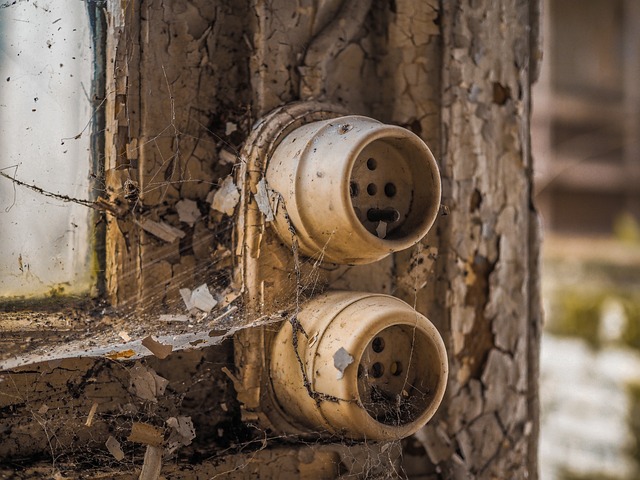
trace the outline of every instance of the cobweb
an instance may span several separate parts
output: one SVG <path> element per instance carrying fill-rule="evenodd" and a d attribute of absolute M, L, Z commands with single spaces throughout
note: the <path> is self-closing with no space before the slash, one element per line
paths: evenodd
<path fill-rule="evenodd" d="M 237 277 L 237 239 L 233 233 L 237 220 L 239 193 L 238 171 L 244 162 L 240 150 L 254 120 L 248 108 L 230 109 L 226 116 L 198 124 L 197 134 L 183 131 L 176 121 L 175 101 L 164 65 L 162 70 L 170 100 L 169 120 L 164 128 L 136 149 L 153 149 L 161 160 L 157 174 L 143 184 L 131 174 L 123 181 L 121 191 L 112 191 L 105 178 L 103 155 L 91 145 L 91 139 L 104 133 L 95 113 L 103 108 L 105 100 L 87 103 L 91 110 L 80 117 L 83 121 L 73 132 L 52 140 L 81 149 L 91 148 L 94 156 L 81 180 L 72 179 L 69 190 L 57 185 L 57 177 L 35 178 L 26 167 L 28 160 L 7 156 L 0 163 L 3 211 L 20 214 L 26 191 L 37 215 L 20 219 L 28 231 L 37 220 L 48 216 L 39 209 L 84 211 L 83 221 L 70 214 L 65 222 L 85 222 L 85 232 L 64 245 L 84 261 L 78 266 L 61 265 L 77 273 L 61 281 L 38 278 L 38 287 L 31 292 L 0 292 L 6 314 L 0 322 L 18 318 L 25 309 L 36 310 L 39 319 L 50 319 L 54 331 L 60 315 L 75 324 L 62 336 L 72 352 L 84 346 L 83 359 L 65 359 L 62 366 L 78 369 L 77 396 L 86 395 L 95 383 L 108 383 L 114 405 L 91 410 L 93 403 L 65 397 L 74 389 L 55 385 L 54 392 L 65 392 L 57 399 L 35 391 L 60 364 L 51 365 L 51 360 L 0 374 L 0 397 L 12 399 L 3 402 L 2 417 L 8 425 L 12 416 L 23 416 L 35 442 L 47 445 L 42 449 L 28 447 L 28 441 L 16 440 L 16 448 L 5 458 L 0 458 L 0 470 L 65 478 L 65 472 L 84 472 L 85 476 L 138 473 L 152 440 L 130 441 L 134 425 L 146 425 L 161 438 L 165 466 L 179 470 L 182 465 L 201 462 L 221 466 L 211 478 L 247 471 L 268 452 L 280 449 L 340 445 L 339 454 L 327 457 L 338 475 L 372 478 L 403 477 L 400 441 L 382 443 L 353 441 L 319 432 L 300 435 L 276 433 L 257 423 L 240 421 L 240 405 L 223 368 L 233 375 L 235 371 L 231 337 L 241 325 L 261 326 L 275 331 L 285 320 L 294 324 L 294 337 L 307 334 L 295 321 L 301 305 L 326 287 L 322 282 L 327 269 L 338 268 L 322 263 L 322 258 L 303 258 L 293 246 L 295 282 L 281 293 L 291 309 L 260 315 L 248 311 L 242 303 L 242 286 Z M 170 263 L 171 282 L 141 300 L 137 294 L 128 295 L 115 309 L 105 299 L 104 271 L 89 271 L 97 265 L 104 268 L 91 251 L 103 256 L 105 223 L 122 220 L 133 222 L 157 248 L 151 260 L 143 260 L 145 270 L 163 272 Z M 381 392 L 373 392 L 367 408 L 386 424 L 398 424 L 415 406 L 401 400 L 393 407 Z M 192 342 L 183 349 L 196 347 L 202 350 L 181 353 L 175 350 L 165 361 L 153 348 L 139 346 L 141 337 L 153 336 L 161 346 L 164 338 L 182 336 Z M 51 25 L 59 23 L 53 2 L 3 2 L 0 12 L 7 17 L 27 9 L 46 13 Z M 214 152 L 216 160 L 202 179 L 193 176 L 187 164 L 196 151 Z M 54 333 L 42 341 L 26 342 L 19 355 L 34 353 L 42 358 L 60 348 Z M 35 275 L 36 266 L 23 255 L 13 261 L 13 275 Z M 186 185 L 198 185 L 196 198 L 175 200 L 175 191 Z M 122 284 L 139 277 L 141 272 L 134 270 L 120 274 Z M 160 195 L 156 212 L 145 205 L 145 197 Z M 38 81 L 49 81 L 55 73 L 47 69 L 34 74 Z M 110 351 L 100 357 L 90 355 L 101 345 L 109 345 Z M 323 392 L 307 391 L 319 401 L 334 401 Z M 202 257 L 204 251 L 207 257 L 179 266 L 182 256 Z M 184 422 L 187 417 L 195 427 L 195 437 L 190 439 Z M 33 369 L 33 383 L 20 383 L 20 377 Z M 149 380 L 157 378 L 169 380 L 163 389 Z M 165 140 L 172 139 L 172 155 L 166 155 Z M 6 230 L 6 217 L 0 216 L 0 228 Z M 120 168 L 135 167 L 134 163 L 123 163 Z M 76 254 L 81 245 L 88 253 Z M 174 372 L 191 368 L 181 376 Z"/>

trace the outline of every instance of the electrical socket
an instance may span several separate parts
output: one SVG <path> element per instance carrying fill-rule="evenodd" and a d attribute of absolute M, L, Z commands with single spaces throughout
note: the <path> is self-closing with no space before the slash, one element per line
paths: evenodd
<path fill-rule="evenodd" d="M 444 395 L 448 371 L 446 351 L 443 340 L 431 322 L 404 302 L 394 297 L 379 294 L 334 291 L 320 295 L 303 305 L 294 324 L 285 322 L 272 344 L 270 375 L 275 401 L 282 412 L 275 418 L 288 419 L 279 425 L 282 430 L 316 432 L 328 432 L 356 439 L 389 440 L 404 438 L 421 428 L 434 414 Z"/>
<path fill-rule="evenodd" d="M 240 262 L 237 274 L 242 280 L 246 310 L 261 319 L 275 312 L 284 320 L 278 329 L 272 324 L 240 330 L 234 337 L 238 398 L 242 405 L 242 418 L 274 431 L 300 435 L 338 435 L 355 439 L 394 440 L 413 434 L 431 418 L 443 398 L 449 366 L 443 341 L 432 323 L 401 300 L 386 295 L 335 291 L 319 295 L 306 302 L 302 279 L 313 278 L 313 293 L 324 290 L 345 273 L 348 265 L 372 263 L 418 242 L 431 227 L 439 211 L 440 179 L 434 157 L 424 143 L 410 131 L 365 117 L 347 115 L 338 107 L 313 101 L 293 103 L 278 108 L 257 122 L 243 148 L 241 169 L 241 204 L 236 234 Z M 301 260 L 298 254 L 345 266 L 318 267 L 318 262 Z M 386 231 L 379 230 L 383 221 Z"/>
<path fill-rule="evenodd" d="M 383 124 L 370 118 L 361 116 L 346 116 L 327 120 L 308 123 L 289 132 L 280 142 L 269 159 L 266 174 L 267 184 L 282 197 L 285 205 L 276 216 L 275 227 L 281 239 L 292 245 L 291 226 L 295 231 L 300 251 L 305 255 L 340 264 L 362 264 L 377 261 L 391 253 L 408 248 L 422 239 L 434 223 L 439 209 L 441 190 L 439 171 L 433 155 L 421 139 L 408 130 L 397 126 Z"/>

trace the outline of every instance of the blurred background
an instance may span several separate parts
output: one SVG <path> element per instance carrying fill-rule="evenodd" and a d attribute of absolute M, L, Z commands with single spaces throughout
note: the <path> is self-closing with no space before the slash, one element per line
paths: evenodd
<path fill-rule="evenodd" d="M 640 478 L 640 0 L 544 0 L 544 57 L 541 77 L 533 91 L 532 137 L 536 171 L 536 203 L 543 217 L 544 240 L 542 266 L 543 301 L 546 315 L 541 358 L 541 479 L 546 480 L 629 480 Z"/>

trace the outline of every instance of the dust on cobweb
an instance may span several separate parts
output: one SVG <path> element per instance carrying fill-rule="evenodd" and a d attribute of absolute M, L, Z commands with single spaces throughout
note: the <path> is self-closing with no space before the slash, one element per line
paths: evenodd
<path fill-rule="evenodd" d="M 143 265 L 149 270 L 174 258 L 205 250 L 210 251 L 206 269 L 187 265 L 172 276 L 175 294 L 169 301 L 163 291 L 144 299 L 145 309 L 139 308 L 141 300 L 134 292 L 115 310 L 100 296 L 69 297 L 63 291 L 52 294 L 46 301 L 15 301 L 1 319 L 8 322 L 16 317 L 15 311 L 37 305 L 39 312 L 12 327 L 14 334 L 26 326 L 46 334 L 15 350 L 4 350 L 3 355 L 50 353 L 58 348 L 47 343 L 56 337 L 50 333 L 63 331 L 59 342 L 83 348 L 108 345 L 110 349 L 98 363 L 114 379 L 121 381 L 130 401 L 121 405 L 117 413 L 100 412 L 92 402 L 88 408 L 71 405 L 49 406 L 47 402 L 33 403 L 29 385 L 17 385 L 10 375 L 2 378 L 6 390 L 19 399 L 44 434 L 48 448 L 46 458 L 20 459 L 24 468 L 36 468 L 39 461 L 62 478 L 65 471 L 133 472 L 142 465 L 154 466 L 155 449 L 162 448 L 163 463 L 196 462 L 218 463 L 233 456 L 240 460 L 215 474 L 222 476 L 248 469 L 268 451 L 279 447 L 341 445 L 336 471 L 345 474 L 356 468 L 364 478 L 384 478 L 404 475 L 399 466 L 399 442 L 377 443 L 355 442 L 324 434 L 301 436 L 276 434 L 259 425 L 239 421 L 239 404 L 203 406 L 207 409 L 220 409 L 232 419 L 220 425 L 208 440 L 192 436 L 190 425 L 198 422 L 175 408 L 184 404 L 184 393 L 168 388 L 160 368 L 140 357 L 152 355 L 161 358 L 170 342 L 169 337 L 183 336 L 188 340 L 184 348 L 218 345 L 240 325 L 266 325 L 283 321 L 280 313 L 251 319 L 242 302 L 241 286 L 234 276 L 236 246 L 233 234 L 240 197 L 236 172 L 244 161 L 239 150 L 253 123 L 249 108 L 239 109 L 222 122 L 201 124 L 197 135 L 183 131 L 176 121 L 175 101 L 165 68 L 161 66 L 170 100 L 169 121 L 165 127 L 135 149 L 154 149 L 161 160 L 157 174 L 142 185 L 133 173 L 125 176 L 120 190 L 112 191 L 105 180 L 103 152 L 93 151 L 97 158 L 90 173 L 92 188 L 85 197 L 61 194 L 51 185 L 33 183 L 15 159 L 5 159 L 0 167 L 0 177 L 13 189 L 29 189 L 42 197 L 43 204 L 50 200 L 87 207 L 96 213 L 91 219 L 96 232 L 109 222 L 134 222 L 161 251 Z M 294 324 L 294 336 L 307 335 L 295 319 L 304 300 L 321 290 L 322 256 L 311 260 L 298 254 L 294 238 L 292 252 L 295 262 L 295 285 L 282 292 L 297 307 L 284 319 Z M 205 198 L 183 199 L 162 208 L 162 215 L 156 215 L 143 203 L 146 195 L 160 193 L 161 201 L 169 198 L 169 189 L 188 184 L 208 185 L 209 193 Z M 193 178 L 185 166 L 191 153 L 186 145 L 195 143 L 212 153 L 217 162 L 211 178 Z M 211 369 L 191 375 L 191 383 L 216 388 L 213 370 L 226 366 L 233 370 L 233 358 L 218 362 L 205 359 Z M 103 126 L 96 124 L 97 112 L 104 107 L 104 100 L 95 105 L 84 129 L 59 141 L 71 142 L 88 135 L 103 135 Z M 89 439 L 81 443 L 68 438 L 57 420 L 61 415 L 81 427 Z M 105 442 L 103 430 L 92 439 L 92 429 L 100 419 L 111 426 Z M 337 400 L 309 388 L 307 392 L 319 402 Z M 167 156 L 159 140 L 173 138 L 173 151 Z M 140 273 L 133 270 L 122 274 L 123 283 Z M 135 170 L 135 164 L 124 159 L 119 168 Z M 13 194 L 4 208 L 16 208 Z M 400 414 L 397 409 L 391 409 L 387 417 Z M 202 227 L 199 235 L 195 238 L 195 228 Z"/>

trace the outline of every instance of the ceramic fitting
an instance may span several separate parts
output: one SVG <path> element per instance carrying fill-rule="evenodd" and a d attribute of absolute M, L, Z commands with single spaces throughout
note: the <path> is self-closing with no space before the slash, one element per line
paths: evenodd
<path fill-rule="evenodd" d="M 274 341 L 270 365 L 270 377 L 275 399 L 285 418 L 300 431 L 330 433 L 356 439 L 387 440 L 404 438 L 416 432 L 433 416 L 442 400 L 446 385 L 448 370 L 446 351 L 442 338 L 432 323 L 401 300 L 387 295 L 349 292 L 331 292 L 317 297 L 303 306 L 297 317 L 300 327 L 295 334 L 291 322 L 285 322 Z"/>
<path fill-rule="evenodd" d="M 305 255 L 340 264 L 362 264 L 377 261 L 391 253 L 408 248 L 424 237 L 435 221 L 439 209 L 441 189 L 438 167 L 430 150 L 418 136 L 401 127 L 383 124 L 373 119 L 361 116 L 346 116 L 328 120 L 309 123 L 293 130 L 284 137 L 269 159 L 266 175 L 268 186 L 280 194 L 285 206 L 286 213 L 281 209 L 275 220 L 275 227 L 281 239 L 292 245 L 291 226 L 295 230 L 300 251 Z"/>

